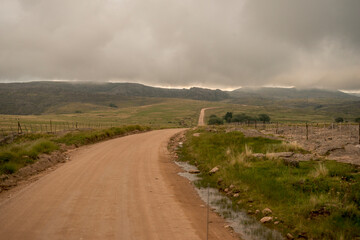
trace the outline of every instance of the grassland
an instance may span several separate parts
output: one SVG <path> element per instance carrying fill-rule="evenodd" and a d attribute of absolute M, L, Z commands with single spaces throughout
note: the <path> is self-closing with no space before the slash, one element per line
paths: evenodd
<path fill-rule="evenodd" d="M 298 166 L 290 166 L 280 159 L 272 158 L 269 153 L 286 151 L 303 152 L 300 148 L 275 140 L 260 138 L 246 138 L 241 132 L 233 132 L 225 133 L 224 128 L 217 128 L 217 132 L 209 132 L 204 129 L 191 130 L 187 134 L 187 140 L 179 151 L 180 159 L 195 165 L 200 169 L 202 179 L 199 183 L 200 187 L 209 184 L 226 192 L 232 199 L 234 204 L 255 213 L 257 209 L 271 208 L 274 219 L 272 223 L 266 223 L 269 227 L 277 229 L 285 234 L 290 233 L 295 236 L 300 235 L 315 239 L 353 239 L 360 236 L 360 175 L 359 168 L 352 165 L 319 159 L 315 159 L 311 161 L 300 162 Z M 252 153 L 263 153 L 270 157 L 260 158 L 254 157 Z M 211 175 L 207 173 L 216 166 L 220 167 L 219 171 Z M 254 215 L 259 220 L 264 216 L 261 212 Z M 193 136 L 196 131 L 201 136 Z M 278 220 L 278 225 L 273 223 Z"/>
<path fill-rule="evenodd" d="M 107 127 L 136 124 L 149 126 L 153 128 L 162 128 L 189 127 L 196 126 L 199 114 L 201 108 L 214 105 L 218 105 L 218 103 L 203 101 L 180 99 L 153 99 L 148 101 L 139 99 L 134 102 L 129 102 L 125 104 L 115 102 L 116 108 L 100 106 L 93 107 L 88 104 L 78 104 L 72 103 L 54 108 L 48 113 L 40 115 L 0 115 L 0 135 L 3 128 L 6 131 L 16 131 L 18 119 L 25 127 L 29 131 L 36 128 L 39 132 L 40 126 L 43 132 L 48 132 L 50 128 L 50 121 L 52 121 L 52 129 L 62 130 L 72 128 L 77 121 L 79 128 L 92 128 Z M 148 102 L 152 104 L 145 104 Z"/>

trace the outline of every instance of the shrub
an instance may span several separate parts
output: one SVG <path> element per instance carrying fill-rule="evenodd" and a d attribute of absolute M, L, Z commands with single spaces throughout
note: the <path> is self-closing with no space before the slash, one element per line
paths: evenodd
<path fill-rule="evenodd" d="M 344 119 L 341 117 L 337 117 L 336 119 L 335 117 L 335 122 L 338 123 L 344 122 Z"/>
<path fill-rule="evenodd" d="M 1 152 L 0 155 L 0 164 L 9 162 L 15 159 L 16 157 L 14 153 L 7 151 L 5 152 Z"/>
<path fill-rule="evenodd" d="M 0 167 L 0 173 L 7 174 L 11 174 L 17 171 L 18 167 L 17 163 L 9 162 L 4 164 Z"/>
<path fill-rule="evenodd" d="M 222 121 L 224 120 L 220 118 L 215 116 L 215 117 L 210 118 L 208 122 L 208 125 L 221 125 L 225 122 Z"/>

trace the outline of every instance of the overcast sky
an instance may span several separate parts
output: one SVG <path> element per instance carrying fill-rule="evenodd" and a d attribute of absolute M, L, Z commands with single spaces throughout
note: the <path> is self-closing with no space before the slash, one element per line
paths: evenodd
<path fill-rule="evenodd" d="M 0 81 L 62 80 L 117 81 L 138 82 L 150 85 L 165 86 L 197 86 L 227 88 L 242 86 L 287 86 L 329 88 L 351 90 L 360 90 L 360 0 L 225 0 L 55 0 L 0 0 Z"/>

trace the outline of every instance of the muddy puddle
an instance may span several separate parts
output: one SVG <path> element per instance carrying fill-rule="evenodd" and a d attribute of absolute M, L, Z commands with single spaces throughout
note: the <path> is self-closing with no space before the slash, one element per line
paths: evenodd
<path fill-rule="evenodd" d="M 240 235 L 241 239 L 246 240 L 263 240 L 280 239 L 284 239 L 280 233 L 274 230 L 270 229 L 266 227 L 260 223 L 253 217 L 248 215 L 245 210 L 241 209 L 234 210 L 232 207 L 232 202 L 215 188 L 197 188 L 196 186 L 196 191 L 204 202 L 208 202 L 208 195 L 209 197 L 209 204 L 210 208 L 225 218 L 228 223 L 228 225 L 232 227 L 234 231 Z M 180 172 L 179 175 L 186 178 L 194 183 L 200 179 L 199 175 L 190 173 L 187 171 L 197 169 L 196 167 L 189 164 L 185 162 L 174 162 L 186 172 Z"/>

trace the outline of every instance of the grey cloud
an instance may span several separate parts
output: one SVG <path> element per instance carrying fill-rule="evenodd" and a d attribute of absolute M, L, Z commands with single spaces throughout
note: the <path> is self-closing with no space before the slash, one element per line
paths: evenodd
<path fill-rule="evenodd" d="M 360 31 L 358 27 L 360 20 L 360 2 L 356 0 L 337 0 L 300 1 L 278 0 L 268 1 L 246 0 L 234 0 L 222 1 L 214 0 L 180 1 L 158 0 L 64 0 L 60 1 L 50 0 L 0 0 L 0 80 L 11 80 L 68 79 L 102 81 L 134 81 L 149 84 L 172 86 L 184 86 L 199 85 L 213 87 L 232 87 L 250 85 L 293 85 L 303 87 L 320 87 L 350 89 L 360 89 Z"/>

